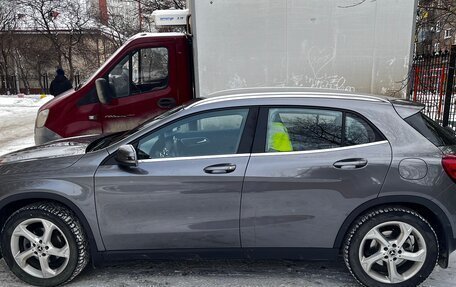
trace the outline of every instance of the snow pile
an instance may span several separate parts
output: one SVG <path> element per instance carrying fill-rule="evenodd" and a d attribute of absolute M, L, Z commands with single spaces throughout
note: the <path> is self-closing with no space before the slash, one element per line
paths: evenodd
<path fill-rule="evenodd" d="M 37 112 L 40 106 L 41 106 L 53 98 L 52 96 L 30 95 L 0 95 L 0 155 L 11 152 L 16 150 L 34 145 L 34 124 Z"/>
<path fill-rule="evenodd" d="M 17 95 L 12 96 L 4 95 L 0 95 L 0 107 L 6 107 L 10 106 L 21 107 L 39 107 L 53 98 L 53 96 L 47 95 L 21 95 L 17 96 Z"/>

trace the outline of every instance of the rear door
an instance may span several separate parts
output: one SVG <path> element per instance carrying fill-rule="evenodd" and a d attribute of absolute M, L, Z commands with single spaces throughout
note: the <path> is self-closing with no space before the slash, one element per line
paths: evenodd
<path fill-rule="evenodd" d="M 175 106 L 179 103 L 176 81 L 176 50 L 174 42 L 155 42 L 152 44 L 144 44 L 133 47 L 131 52 L 125 56 L 114 68 L 109 71 L 106 77 L 110 87 L 110 94 L 113 100 L 108 104 L 102 105 L 101 110 L 103 133 L 109 133 L 131 129 L 147 119 L 165 111 Z"/>
<path fill-rule="evenodd" d="M 343 222 L 351 211 L 365 201 L 377 197 L 391 162 L 391 152 L 390 145 L 376 129 L 363 117 L 352 112 L 333 109 L 293 106 L 295 107 L 277 107 L 263 108 L 260 114 L 260 127 L 255 139 L 254 149 L 246 173 L 242 197 L 241 218 L 241 241 L 243 247 L 309 247 L 332 248 L 338 231 Z"/>

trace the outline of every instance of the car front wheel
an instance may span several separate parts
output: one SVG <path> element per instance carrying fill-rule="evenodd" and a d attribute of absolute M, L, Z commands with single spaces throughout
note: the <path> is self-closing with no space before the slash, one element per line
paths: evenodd
<path fill-rule="evenodd" d="M 76 216 L 68 209 L 58 204 L 47 202 L 42 202 L 23 207 L 12 214 L 6 222 L 2 230 L 1 243 L 2 253 L 8 266 L 17 277 L 30 284 L 38 286 L 56 286 L 72 280 L 86 266 L 89 259 L 85 234 Z"/>
<path fill-rule="evenodd" d="M 429 276 L 436 265 L 438 258 L 438 239 L 431 225 L 420 215 L 411 209 L 399 207 L 386 207 L 373 210 L 357 220 L 350 231 L 345 242 L 344 251 L 345 262 L 352 275 L 362 284 L 368 286 L 417 286 Z"/>

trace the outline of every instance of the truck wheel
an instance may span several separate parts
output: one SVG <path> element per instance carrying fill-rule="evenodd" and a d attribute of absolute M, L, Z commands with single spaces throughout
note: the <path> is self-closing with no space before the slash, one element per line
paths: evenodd
<path fill-rule="evenodd" d="M 70 281 L 83 270 L 89 260 L 87 241 L 83 229 L 75 215 L 68 209 L 55 203 L 45 202 L 40 202 L 23 207 L 12 214 L 7 220 L 3 228 L 1 236 L 1 249 L 5 260 L 11 271 L 20 279 L 30 284 L 38 286 L 56 286 Z"/>
<path fill-rule="evenodd" d="M 347 236 L 344 246 L 343 254 L 346 265 L 354 277 L 362 284 L 366 286 L 416 286 L 423 282 L 431 273 L 436 265 L 439 253 L 438 239 L 433 229 L 425 219 L 413 210 L 401 207 L 383 207 L 374 210 L 357 219 Z"/>

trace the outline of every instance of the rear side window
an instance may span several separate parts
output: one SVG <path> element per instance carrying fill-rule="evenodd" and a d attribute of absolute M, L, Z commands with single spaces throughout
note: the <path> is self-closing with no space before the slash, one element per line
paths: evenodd
<path fill-rule="evenodd" d="M 291 151 L 304 151 L 308 150 L 334 148 L 341 146 L 342 129 L 342 112 L 331 111 L 312 109 L 296 109 L 292 108 L 288 109 L 280 108 L 278 109 L 270 109 L 268 122 L 267 137 L 267 144 L 266 151 L 274 152 L 278 151 L 282 152 Z"/>
<path fill-rule="evenodd" d="M 456 139 L 454 134 L 451 130 L 447 130 L 431 119 L 427 116 L 420 112 L 409 117 L 404 120 L 421 134 L 425 137 L 431 142 L 438 147 L 456 145 Z"/>
<path fill-rule="evenodd" d="M 271 108 L 269 110 L 265 152 L 279 152 L 302 151 L 327 149 L 364 144 L 383 140 L 383 137 L 368 123 L 361 117 L 351 113 L 340 111 L 322 109 L 306 108 Z"/>

